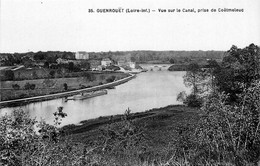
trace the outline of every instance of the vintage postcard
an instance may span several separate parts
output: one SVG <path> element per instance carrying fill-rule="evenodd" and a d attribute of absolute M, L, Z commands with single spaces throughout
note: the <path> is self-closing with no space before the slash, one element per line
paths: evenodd
<path fill-rule="evenodd" d="M 259 50 L 260 38 L 260 1 L 252 0 L 122 0 L 0 0 L 0 165 L 12 166 L 69 165 L 147 166 L 196 165 L 260 165 L 260 54 Z"/>

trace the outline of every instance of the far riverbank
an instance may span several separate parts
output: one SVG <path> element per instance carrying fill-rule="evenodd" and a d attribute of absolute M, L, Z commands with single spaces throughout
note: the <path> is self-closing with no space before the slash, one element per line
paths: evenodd
<path fill-rule="evenodd" d="M 11 106 L 22 105 L 27 104 L 31 102 L 35 102 L 49 100 L 57 98 L 60 98 L 75 95 L 82 92 L 89 92 L 107 88 L 119 85 L 124 83 L 130 80 L 136 76 L 132 74 L 129 74 L 129 76 L 112 82 L 104 84 L 91 87 L 74 90 L 69 91 L 65 92 L 58 93 L 47 95 L 33 97 L 18 99 L 5 101 L 1 101 L 0 104 L 0 108 Z"/>

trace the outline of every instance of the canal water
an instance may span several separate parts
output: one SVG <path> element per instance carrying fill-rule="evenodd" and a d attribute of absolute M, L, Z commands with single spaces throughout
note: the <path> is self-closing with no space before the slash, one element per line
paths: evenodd
<path fill-rule="evenodd" d="M 176 99 L 178 93 L 182 91 L 189 91 L 183 83 L 183 76 L 186 72 L 171 72 L 166 69 L 170 66 L 169 65 L 155 64 L 152 65 L 148 64 L 143 64 L 142 67 L 147 69 L 148 71 L 137 75 L 137 77 L 126 83 L 120 85 L 113 89 L 109 89 L 107 95 L 100 96 L 83 100 L 70 100 L 66 103 L 63 99 L 58 99 L 41 102 L 33 103 L 20 107 L 22 109 L 29 113 L 31 117 L 35 117 L 39 120 L 42 118 L 48 123 L 52 124 L 54 119 L 53 113 L 57 110 L 57 107 L 62 106 L 64 112 L 69 115 L 63 120 L 62 125 L 73 124 L 77 124 L 83 120 L 95 118 L 102 116 L 119 114 L 123 114 L 128 107 L 133 112 L 140 112 L 154 108 L 162 107 L 173 104 L 181 104 Z M 0 110 L 0 116 L 6 114 L 10 114 L 14 109 L 18 109 L 18 107 L 12 108 L 4 108 Z"/>

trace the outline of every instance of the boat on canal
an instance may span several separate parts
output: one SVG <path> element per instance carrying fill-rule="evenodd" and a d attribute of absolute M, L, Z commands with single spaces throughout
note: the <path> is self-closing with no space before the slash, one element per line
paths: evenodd
<path fill-rule="evenodd" d="M 99 91 L 94 91 L 85 93 L 81 93 L 77 95 L 71 96 L 73 97 L 68 97 L 67 100 L 81 100 L 91 98 L 98 96 L 104 95 L 107 94 L 107 90 L 97 90 Z"/>

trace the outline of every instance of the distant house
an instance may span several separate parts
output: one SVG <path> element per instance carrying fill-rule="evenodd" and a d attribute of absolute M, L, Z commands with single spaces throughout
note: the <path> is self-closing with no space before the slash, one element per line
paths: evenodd
<path fill-rule="evenodd" d="M 136 63 L 134 62 L 128 62 L 130 68 L 135 69 L 136 65 Z"/>
<path fill-rule="evenodd" d="M 78 59 L 89 59 L 89 54 L 87 52 L 83 51 L 79 51 L 75 53 L 75 58 Z"/>
<path fill-rule="evenodd" d="M 104 67 L 101 65 L 98 66 L 91 69 L 93 71 L 102 71 Z"/>
<path fill-rule="evenodd" d="M 59 64 L 65 64 L 69 63 L 68 60 L 60 58 L 59 58 L 55 61 Z"/>
<path fill-rule="evenodd" d="M 83 61 L 79 60 L 70 60 L 59 58 L 56 60 L 57 64 L 67 64 L 71 62 L 75 64 L 76 65 L 78 65 Z"/>
<path fill-rule="evenodd" d="M 132 68 L 133 70 L 136 66 L 136 63 L 131 61 L 127 61 L 121 60 L 117 62 L 118 66 L 123 67 L 121 66 L 126 66 Z"/>
<path fill-rule="evenodd" d="M 126 61 L 123 60 L 119 60 L 117 63 L 118 66 L 123 66 L 127 65 Z"/>
<path fill-rule="evenodd" d="M 106 59 L 102 59 L 101 64 L 101 65 L 105 66 L 109 66 L 113 63 L 112 62 L 109 58 L 104 58 Z"/>

